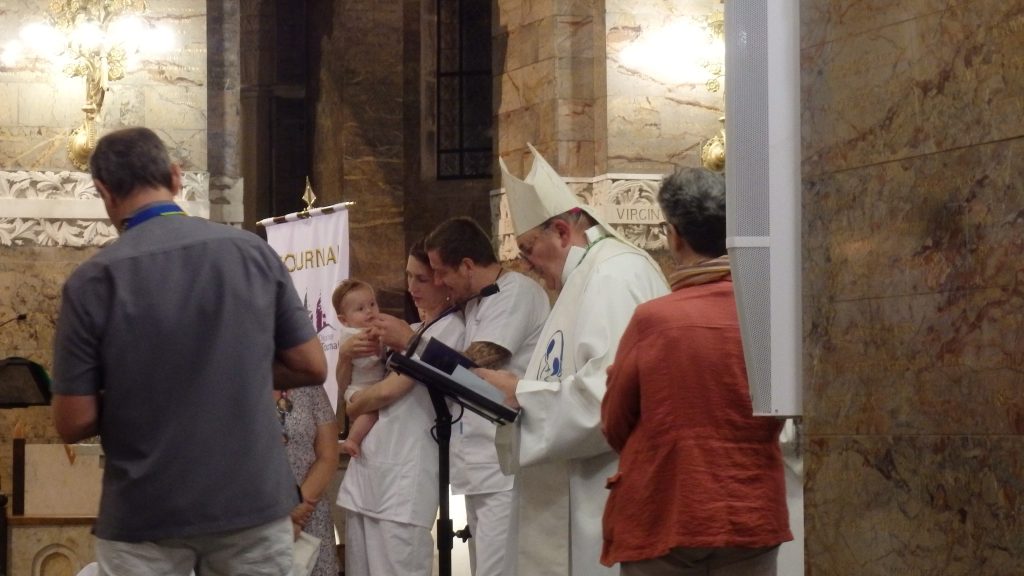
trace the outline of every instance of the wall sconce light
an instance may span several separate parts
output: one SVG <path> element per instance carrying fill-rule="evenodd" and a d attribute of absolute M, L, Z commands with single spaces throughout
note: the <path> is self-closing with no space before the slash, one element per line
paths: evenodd
<path fill-rule="evenodd" d="M 726 139 L 725 116 L 718 118 L 722 125 L 718 134 L 712 137 L 703 143 L 701 149 L 701 164 L 710 170 L 718 172 L 724 172 L 725 168 Z M 725 71 L 723 60 L 705 62 L 705 69 L 712 75 L 706 84 L 707 89 L 712 92 L 722 91 Z M 717 42 L 721 42 L 724 48 L 724 13 L 718 13 L 708 21 L 708 29 Z"/>
<path fill-rule="evenodd" d="M 678 84 L 703 85 L 708 92 L 717 93 L 724 89 L 724 12 L 714 12 L 704 17 L 676 20 L 639 38 L 621 51 L 619 58 L 622 64 L 666 84 Z M 711 170 L 721 172 L 725 167 L 725 118 L 721 117 L 722 126 L 718 133 L 702 142 L 700 156 L 702 165 Z"/>
<path fill-rule="evenodd" d="M 725 116 L 718 118 L 722 124 L 722 127 L 717 135 L 713 136 L 702 144 L 700 157 L 702 166 L 710 170 L 717 172 L 724 172 L 726 159 L 725 157 L 726 143 Z"/>
<path fill-rule="evenodd" d="M 717 14 L 707 17 L 675 20 L 660 28 L 651 30 L 624 48 L 619 55 L 619 61 L 625 66 L 666 84 L 697 84 L 704 83 L 709 91 L 719 92 L 724 58 L 723 16 Z"/>
<path fill-rule="evenodd" d="M 22 29 L 17 40 L 7 43 L 0 58 L 5 66 L 14 66 L 19 59 L 30 56 L 46 60 L 69 76 L 86 78 L 86 101 L 82 109 L 85 115 L 83 123 L 71 132 L 67 143 L 69 159 L 77 168 L 85 170 L 97 139 L 96 126 L 110 82 L 122 79 L 127 71 L 136 68 L 144 57 L 170 51 L 175 43 L 173 33 L 167 28 L 153 26 L 140 17 L 146 8 L 145 0 L 51 0 L 47 23 L 32 23 Z"/>

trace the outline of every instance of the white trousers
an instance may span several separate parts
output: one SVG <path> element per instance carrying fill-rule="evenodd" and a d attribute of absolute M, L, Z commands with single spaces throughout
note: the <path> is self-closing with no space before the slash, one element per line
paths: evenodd
<path fill-rule="evenodd" d="M 294 542 L 291 519 L 287 517 L 270 523 L 246 529 L 209 535 L 142 542 L 127 542 L 96 539 L 95 550 L 100 576 L 189 576 L 195 567 L 197 576 L 231 576 L 241 574 L 249 576 L 287 576 L 292 573 Z"/>
<path fill-rule="evenodd" d="M 429 529 L 415 525 L 376 519 L 346 510 L 345 521 L 345 572 L 346 576 L 431 576 L 433 564 L 433 540 Z"/>
<path fill-rule="evenodd" d="M 518 488 L 513 488 L 506 491 L 465 496 L 467 518 L 472 534 L 469 544 L 470 561 L 473 576 L 515 576 L 517 555 L 516 545 L 518 504 Z"/>

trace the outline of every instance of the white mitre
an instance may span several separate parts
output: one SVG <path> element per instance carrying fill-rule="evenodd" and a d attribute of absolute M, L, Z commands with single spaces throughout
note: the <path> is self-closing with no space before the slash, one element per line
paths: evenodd
<path fill-rule="evenodd" d="M 525 179 L 521 180 L 510 174 L 503 160 L 499 157 L 502 178 L 514 230 L 517 237 L 542 224 L 551 218 L 577 208 L 582 209 L 607 232 L 626 242 L 619 233 L 601 219 L 593 208 L 581 203 L 562 178 L 531 144 L 526 143 L 534 158 L 532 167 Z"/>
<path fill-rule="evenodd" d="M 499 156 L 499 162 L 502 173 L 502 180 L 515 232 L 519 236 L 557 215 L 582 206 L 565 182 L 532 145 L 527 144 L 534 157 L 532 168 L 524 180 L 518 179 L 509 172 L 503 160 Z"/>

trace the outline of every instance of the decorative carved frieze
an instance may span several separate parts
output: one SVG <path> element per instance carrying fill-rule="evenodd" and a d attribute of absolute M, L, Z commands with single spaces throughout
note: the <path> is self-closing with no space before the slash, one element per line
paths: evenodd
<path fill-rule="evenodd" d="M 116 230 L 109 222 L 101 200 L 89 174 L 84 172 L 60 171 L 53 172 L 33 171 L 0 171 L 0 246 L 60 246 L 73 247 L 102 246 L 116 238 Z M 210 217 L 209 174 L 205 172 L 185 172 L 182 176 L 182 189 L 178 199 L 188 213 L 204 217 Z"/>

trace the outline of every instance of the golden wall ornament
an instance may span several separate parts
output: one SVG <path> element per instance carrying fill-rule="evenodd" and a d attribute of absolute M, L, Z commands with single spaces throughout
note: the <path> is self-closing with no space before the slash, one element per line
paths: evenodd
<path fill-rule="evenodd" d="M 725 118 L 720 116 L 719 120 L 722 126 L 718 134 L 705 141 L 702 145 L 700 155 L 702 166 L 716 172 L 725 172 L 725 147 L 726 141 Z M 724 90 L 725 69 L 723 60 L 722 61 L 706 62 L 703 65 L 711 76 L 707 81 L 705 86 L 709 92 L 717 93 Z M 724 42 L 724 12 L 716 12 L 708 18 L 707 27 L 710 33 L 716 40 Z"/>
<path fill-rule="evenodd" d="M 718 119 L 722 123 L 722 127 L 717 135 L 704 142 L 701 148 L 700 158 L 702 166 L 710 170 L 717 172 L 723 172 L 725 169 L 726 134 L 725 127 L 725 118 L 722 117 Z"/>
<path fill-rule="evenodd" d="M 711 77 L 705 82 L 705 87 L 709 92 L 716 93 L 721 92 L 723 88 L 725 70 L 724 69 L 724 62 L 720 59 L 702 61 L 702 66 L 708 73 Z M 707 18 L 705 25 L 707 32 L 714 42 L 720 43 L 724 45 L 724 12 L 716 12 Z"/>
<path fill-rule="evenodd" d="M 97 139 L 97 122 L 103 106 L 104 98 L 110 82 L 124 78 L 128 52 L 122 39 L 113 37 L 111 26 L 116 20 L 125 16 L 141 15 L 146 7 L 145 0 L 52 0 L 50 4 L 50 20 L 53 26 L 65 36 L 67 42 L 62 51 L 72 59 L 63 72 L 72 77 L 83 77 L 86 82 L 86 103 L 82 108 L 85 118 L 82 124 L 71 131 L 68 141 L 69 160 L 79 169 L 86 170 Z"/>

